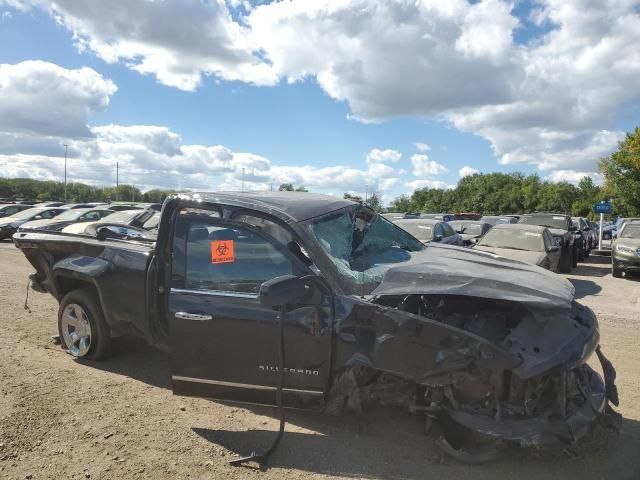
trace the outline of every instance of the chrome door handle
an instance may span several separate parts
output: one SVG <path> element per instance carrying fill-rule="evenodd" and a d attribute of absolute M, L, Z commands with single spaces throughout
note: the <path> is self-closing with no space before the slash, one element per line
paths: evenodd
<path fill-rule="evenodd" d="M 199 314 L 184 312 L 176 312 L 174 317 L 187 320 L 204 321 L 209 321 L 213 319 L 214 318 L 210 315 L 203 314 Z"/>

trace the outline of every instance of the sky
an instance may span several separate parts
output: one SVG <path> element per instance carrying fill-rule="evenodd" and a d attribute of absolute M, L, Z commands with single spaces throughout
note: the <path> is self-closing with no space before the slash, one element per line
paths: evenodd
<path fill-rule="evenodd" d="M 0 176 L 58 180 L 63 179 L 65 144 L 68 149 L 68 179 L 98 185 L 114 184 L 118 162 L 121 182 L 133 183 L 141 189 L 160 188 L 203 190 L 266 190 L 287 183 L 330 194 L 378 192 L 386 202 L 421 187 L 451 188 L 465 175 L 492 171 L 536 173 L 547 180 L 576 182 L 586 174 L 598 182 L 597 160 L 613 151 L 625 133 L 640 125 L 640 0 L 536 0 L 531 2 L 491 0 L 289 0 L 276 2 L 231 0 L 130 0 L 90 1 L 0 0 Z"/>

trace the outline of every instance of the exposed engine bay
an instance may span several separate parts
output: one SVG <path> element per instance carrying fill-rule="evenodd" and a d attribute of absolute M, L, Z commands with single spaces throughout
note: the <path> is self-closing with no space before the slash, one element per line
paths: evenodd
<path fill-rule="evenodd" d="M 332 388 L 328 410 L 335 413 L 346 409 L 358 413 L 370 406 L 394 406 L 423 415 L 427 426 L 438 424 L 440 431 L 439 444 L 446 453 L 466 462 L 485 461 L 495 457 L 501 446 L 543 447 L 560 444 L 572 445 L 587 432 L 596 418 L 601 424 L 614 425 L 617 419 L 608 402 L 619 405 L 615 383 L 615 371 L 598 346 L 599 337 L 595 317 L 590 310 L 574 302 L 570 311 L 560 309 L 535 316 L 522 304 L 501 300 L 455 295 L 413 295 L 376 296 L 371 302 L 385 309 L 386 318 L 390 316 L 388 308 L 396 311 L 395 327 L 384 321 L 376 321 L 377 314 L 357 312 L 356 330 L 347 318 L 341 327 L 355 336 L 363 350 L 353 354 Z M 416 365 L 402 366 L 385 355 L 383 345 L 402 340 L 404 347 L 388 351 L 404 357 L 407 362 L 415 362 L 416 352 L 423 348 L 426 370 L 412 379 L 402 373 L 415 371 Z M 585 362 L 595 350 L 602 366 L 604 380 Z M 377 331 L 372 350 L 363 341 L 372 328 Z M 434 324 L 451 327 L 447 333 L 427 330 Z M 396 316 L 405 311 L 408 317 Z"/>

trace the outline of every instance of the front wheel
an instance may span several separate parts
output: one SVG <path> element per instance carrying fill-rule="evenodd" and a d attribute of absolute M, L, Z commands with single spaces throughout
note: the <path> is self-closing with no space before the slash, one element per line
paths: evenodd
<path fill-rule="evenodd" d="M 58 315 L 58 329 L 62 345 L 73 357 L 86 359 L 97 360 L 105 357 L 108 353 L 111 341 L 109 329 L 105 321 L 96 295 L 88 290 L 74 290 L 63 297 L 60 303 Z"/>
<path fill-rule="evenodd" d="M 573 256 L 571 251 L 565 248 L 561 253 L 561 257 L 559 263 L 559 271 L 566 274 L 571 272 L 573 264 Z"/>
<path fill-rule="evenodd" d="M 612 266 L 612 276 L 615 278 L 621 278 L 622 276 L 622 271 L 614 266 L 613 264 Z"/>

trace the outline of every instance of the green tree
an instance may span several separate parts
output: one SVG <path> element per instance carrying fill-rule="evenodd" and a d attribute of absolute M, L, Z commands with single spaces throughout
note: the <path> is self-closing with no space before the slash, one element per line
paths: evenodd
<path fill-rule="evenodd" d="M 304 186 L 294 187 L 294 185 L 290 183 L 284 183 L 280 185 L 278 190 L 281 191 L 289 191 L 304 192 L 308 192 L 308 191 Z"/>
<path fill-rule="evenodd" d="M 366 203 L 372 210 L 379 213 L 383 211 L 382 202 L 380 196 L 377 192 L 373 192 L 367 196 Z"/>
<path fill-rule="evenodd" d="M 614 213 L 623 216 L 640 216 L 640 127 L 636 127 L 633 132 L 627 134 L 624 140 L 619 143 L 617 151 L 599 161 L 599 169 L 605 178 L 604 192 L 613 198 Z"/>
<path fill-rule="evenodd" d="M 363 203 L 363 201 L 362 197 L 349 194 L 350 193 L 344 193 L 343 195 L 343 199 L 345 199 L 355 201 L 359 203 Z"/>
<path fill-rule="evenodd" d="M 387 210 L 390 212 L 400 212 L 405 213 L 410 211 L 417 210 L 414 206 L 411 198 L 406 195 L 402 195 L 391 201 Z"/>

